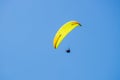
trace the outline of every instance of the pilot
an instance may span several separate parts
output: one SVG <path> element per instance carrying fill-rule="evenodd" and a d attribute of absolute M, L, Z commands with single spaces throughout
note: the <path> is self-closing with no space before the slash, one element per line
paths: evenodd
<path fill-rule="evenodd" d="M 70 48 L 65 51 L 68 53 L 70 53 Z"/>

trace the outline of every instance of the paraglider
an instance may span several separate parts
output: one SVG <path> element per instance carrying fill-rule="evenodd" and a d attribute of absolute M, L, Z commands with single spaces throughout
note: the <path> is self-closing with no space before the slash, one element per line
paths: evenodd
<path fill-rule="evenodd" d="M 66 23 L 62 26 L 60 28 L 55 35 L 53 42 L 53 45 L 55 49 L 58 48 L 61 43 L 66 36 L 74 29 L 78 26 L 82 26 L 81 25 L 79 22 L 75 21 L 70 21 Z M 69 49 L 65 52 L 69 53 L 70 51 L 70 49 Z"/>

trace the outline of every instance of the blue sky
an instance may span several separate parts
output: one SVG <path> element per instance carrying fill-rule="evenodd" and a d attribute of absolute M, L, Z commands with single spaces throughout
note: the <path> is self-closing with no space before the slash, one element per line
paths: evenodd
<path fill-rule="evenodd" d="M 120 0 L 57 0 L 0 0 L 0 80 L 120 80 L 120 65 L 119 61 L 120 61 L 119 57 L 120 49 L 120 38 L 119 34 L 120 26 L 119 28 L 120 22 L 120 15 L 119 17 L 120 11 L 119 7 Z M 58 49 L 54 49 L 52 44 L 54 36 L 57 30 L 65 23 L 71 20 L 75 20 L 79 21 L 82 25 L 82 27 L 78 27 L 71 32 L 62 42 Z M 72 53 L 68 54 L 64 51 L 70 47 Z"/>

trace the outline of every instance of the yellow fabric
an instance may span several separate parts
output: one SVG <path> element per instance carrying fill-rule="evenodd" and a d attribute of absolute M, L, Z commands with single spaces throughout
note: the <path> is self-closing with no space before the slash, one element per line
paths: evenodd
<path fill-rule="evenodd" d="M 62 26 L 61 27 L 57 32 L 55 35 L 53 42 L 53 44 L 54 48 L 58 48 L 58 47 L 62 41 L 72 30 L 78 26 L 82 26 L 81 25 L 79 22 L 75 21 L 70 21 L 66 23 Z"/>

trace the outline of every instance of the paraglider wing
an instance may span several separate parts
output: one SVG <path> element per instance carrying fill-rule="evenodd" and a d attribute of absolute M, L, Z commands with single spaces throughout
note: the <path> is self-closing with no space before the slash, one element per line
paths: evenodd
<path fill-rule="evenodd" d="M 79 22 L 75 21 L 70 21 L 66 23 L 62 26 L 61 27 L 57 32 L 55 36 L 53 41 L 53 45 L 55 49 L 58 48 L 58 47 L 62 41 L 72 30 L 78 26 L 82 26 L 81 25 Z"/>

